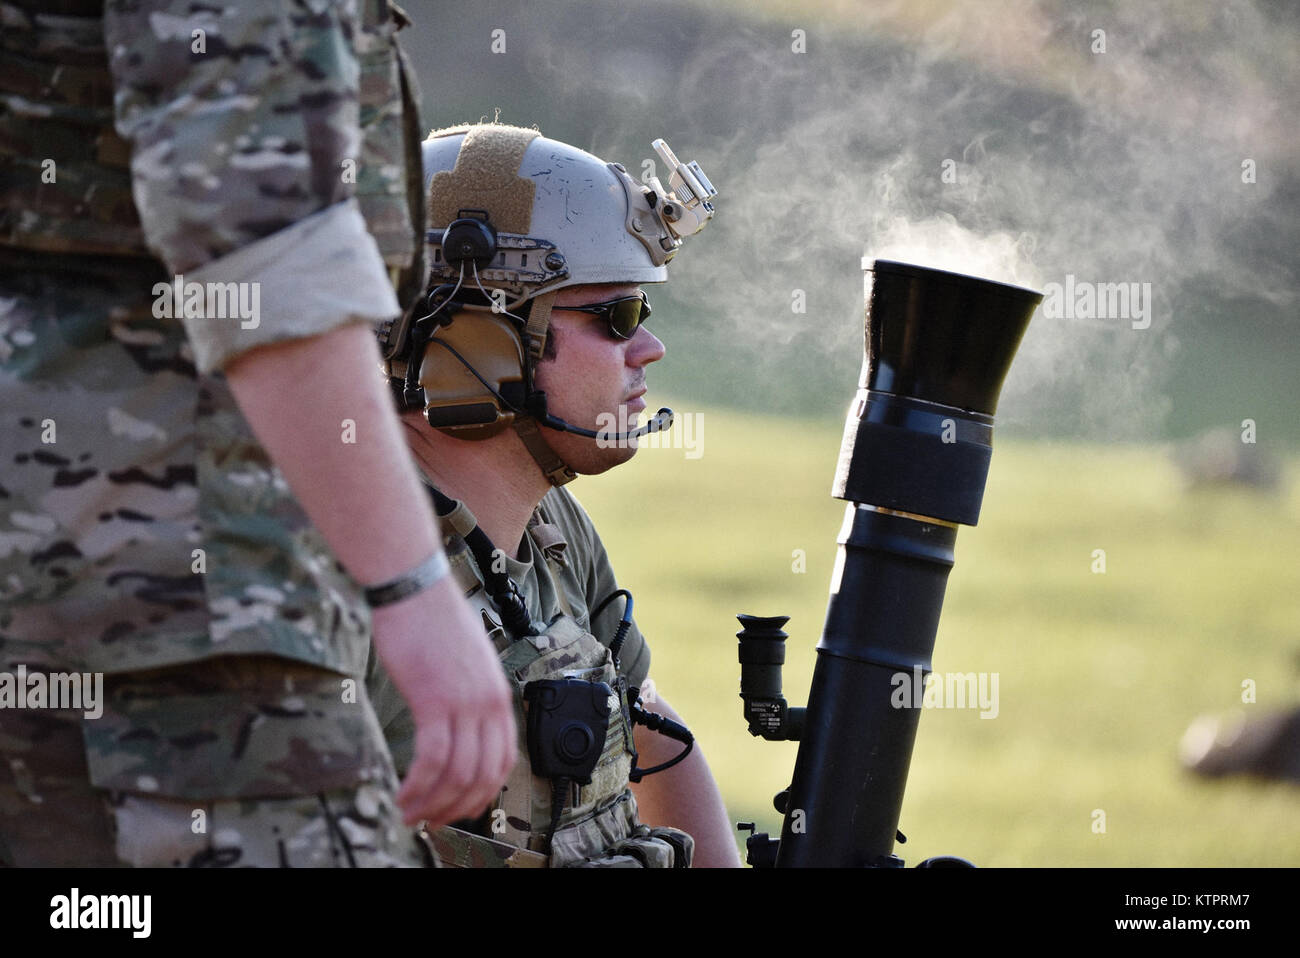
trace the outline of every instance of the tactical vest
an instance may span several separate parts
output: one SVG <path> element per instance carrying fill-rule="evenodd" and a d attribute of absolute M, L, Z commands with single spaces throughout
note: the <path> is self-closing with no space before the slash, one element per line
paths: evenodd
<path fill-rule="evenodd" d="M 442 522 L 457 534 L 448 544 L 448 557 L 471 605 L 478 610 L 513 688 L 519 759 L 496 802 L 484 819 L 480 834 L 456 826 L 421 832 L 442 864 L 453 867 L 620 867 L 687 868 L 693 855 L 693 838 L 680 830 L 641 825 L 628 780 L 633 761 L 632 726 L 626 697 L 619 692 L 618 674 L 610 650 L 573 618 L 574 605 L 584 602 L 573 575 L 562 562 L 565 539 L 540 506 L 529 523 L 529 532 L 542 549 L 554 581 L 561 611 L 547 624 L 544 634 L 516 638 L 509 636 L 475 569 L 473 556 L 462 538 L 476 525 L 471 512 L 460 503 Z M 610 710 L 605 745 L 589 784 L 571 786 L 547 853 L 546 837 L 554 813 L 552 780 L 534 774 L 528 758 L 524 688 L 530 681 L 554 678 L 580 678 L 608 685 L 620 700 Z"/>

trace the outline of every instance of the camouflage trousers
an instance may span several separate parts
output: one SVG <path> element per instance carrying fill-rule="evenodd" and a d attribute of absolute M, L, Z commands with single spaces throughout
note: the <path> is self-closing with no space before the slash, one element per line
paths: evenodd
<path fill-rule="evenodd" d="M 402 820 L 393 800 L 396 781 L 368 700 L 342 702 L 338 673 L 264 656 L 217 658 L 180 667 L 105 677 L 102 716 L 88 717 L 84 710 L 0 708 L 0 866 L 323 867 L 422 866 L 431 862 Z"/>

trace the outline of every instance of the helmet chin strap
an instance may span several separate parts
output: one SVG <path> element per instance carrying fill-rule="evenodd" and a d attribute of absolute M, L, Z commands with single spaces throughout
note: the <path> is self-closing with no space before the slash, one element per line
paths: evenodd
<path fill-rule="evenodd" d="M 563 461 L 543 436 L 538 421 L 531 416 L 515 416 L 513 428 L 543 473 L 553 486 L 561 486 L 577 477 L 577 473 Z M 529 361 L 532 371 L 541 362 L 549 329 L 549 319 L 557 294 L 551 291 L 531 299 L 525 330 L 525 339 L 529 353 Z"/>
<path fill-rule="evenodd" d="M 513 423 L 513 428 L 548 480 L 555 486 L 561 486 L 577 477 L 577 473 L 563 461 L 546 440 L 542 434 L 537 420 L 530 416 L 517 416 Z"/>
<path fill-rule="evenodd" d="M 557 295 L 557 291 L 549 291 L 531 299 L 524 332 L 533 369 L 542 361 L 545 345 L 549 331 L 549 320 Z"/>

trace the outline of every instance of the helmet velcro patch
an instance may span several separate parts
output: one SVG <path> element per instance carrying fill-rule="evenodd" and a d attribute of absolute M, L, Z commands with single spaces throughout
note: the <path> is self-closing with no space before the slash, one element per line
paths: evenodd
<path fill-rule="evenodd" d="M 468 127 L 453 170 L 438 172 L 431 180 L 429 202 L 430 223 L 434 228 L 448 225 L 458 217 L 461 209 L 481 209 L 488 211 L 490 224 L 498 231 L 526 234 L 530 231 L 535 190 L 534 180 L 517 175 L 529 143 L 539 135 L 539 131 L 498 124 L 481 124 Z"/>

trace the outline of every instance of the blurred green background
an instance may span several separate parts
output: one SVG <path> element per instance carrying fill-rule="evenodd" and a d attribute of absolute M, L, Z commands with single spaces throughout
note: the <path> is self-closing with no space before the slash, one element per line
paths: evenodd
<path fill-rule="evenodd" d="M 842 423 L 862 359 L 862 256 L 901 259 L 1034 286 L 1077 280 L 1151 284 L 1151 328 L 1117 318 L 1074 320 L 1035 316 L 1003 393 L 981 525 L 961 531 L 933 662 L 939 671 L 999 673 L 1000 715 L 988 721 L 969 709 L 924 712 L 900 826 L 911 840 L 898 851 L 912 864 L 932 854 L 960 854 L 984 865 L 1300 865 L 1300 788 L 1242 780 L 1200 781 L 1179 770 L 1177 743 L 1195 716 L 1244 709 L 1253 715 L 1299 702 L 1300 574 L 1297 564 L 1300 326 L 1297 303 L 1300 179 L 1294 105 L 1300 101 L 1300 6 L 1269 0 L 1110 2 L 913 0 L 907 3 L 671 0 L 653 5 L 582 0 L 412 0 L 403 41 L 421 80 L 429 128 L 498 115 L 647 173 L 651 139 L 664 136 L 684 160 L 697 159 L 719 189 L 717 218 L 673 262 L 668 287 L 649 289 L 668 358 L 650 370 L 651 396 L 704 423 L 699 459 L 678 448 L 644 449 L 631 465 L 573 487 L 595 518 L 654 650 L 656 682 L 699 734 L 734 816 L 779 829 L 770 797 L 789 782 L 795 747 L 750 739 L 740 715 L 734 613 L 791 614 L 786 692 L 797 705 L 806 697 L 843 507 L 828 494 Z M 1236 450 L 1198 459 L 1204 476 L 1226 455 L 1245 473 L 1282 476 L 1272 491 L 1231 484 L 1188 489 L 1173 457 L 1192 437 L 1217 427 Z M 1256 681 L 1257 703 L 1241 704 L 1243 680 Z M 1258 431 L 1253 446 L 1237 441 L 1246 418 Z M 1093 549 L 1106 550 L 1106 574 L 1092 573 Z M 806 550 L 806 573 L 791 571 L 793 549 Z M 1106 833 L 1093 833 L 1093 810 L 1106 812 Z"/>
<path fill-rule="evenodd" d="M 957 854 L 983 865 L 1243 866 L 1300 864 L 1300 787 L 1243 779 L 1205 780 L 1181 770 L 1178 743 L 1195 716 L 1243 710 L 1251 717 L 1299 702 L 1300 610 L 1300 460 L 1290 459 L 1282 492 L 1266 494 L 1231 487 L 1188 490 L 1163 449 L 997 438 L 980 526 L 960 530 L 933 662 L 939 672 L 998 672 L 998 716 L 986 720 L 971 708 L 923 711 L 900 826 L 910 841 L 895 850 L 912 865 L 931 855 Z M 651 674 L 664 698 L 688 719 L 714 769 L 733 817 L 779 833 L 771 796 L 789 784 L 796 746 L 750 738 L 741 713 L 734 614 L 789 615 L 785 691 L 793 706 L 806 703 L 844 505 L 828 496 L 841 434 L 835 421 L 784 419 L 709 409 L 695 425 L 699 457 L 668 445 L 640 450 L 632 462 L 605 475 L 579 479 L 572 487 L 594 518 L 653 651 Z M 1242 682 L 1254 679 L 1256 703 L 1242 705 Z M 1105 549 L 1106 572 L 1093 573 L 1095 549 Z M 1105 811 L 1105 834 L 1092 832 L 1095 809 Z M 806 572 L 793 572 L 796 548 L 806 553 Z"/>

